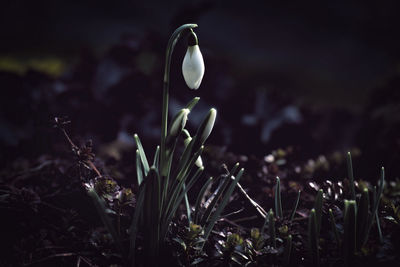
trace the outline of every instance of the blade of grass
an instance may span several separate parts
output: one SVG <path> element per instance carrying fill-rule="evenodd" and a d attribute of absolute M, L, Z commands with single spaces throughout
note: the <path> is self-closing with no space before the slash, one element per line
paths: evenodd
<path fill-rule="evenodd" d="M 274 214 L 272 210 L 271 208 L 268 214 L 268 228 L 270 239 L 270 246 L 274 248 L 276 248 L 276 236 L 275 225 Z"/>
<path fill-rule="evenodd" d="M 297 197 L 294 204 L 290 217 L 290 221 L 292 222 L 294 218 L 299 202 L 301 193 L 301 190 L 299 190 L 297 196 Z"/>
<path fill-rule="evenodd" d="M 141 163 L 139 150 L 137 148 L 136 153 L 136 164 L 137 180 L 139 186 L 140 186 L 143 180 L 143 174 L 142 163 Z"/>
<path fill-rule="evenodd" d="M 287 239 L 285 248 L 284 253 L 284 257 L 283 264 L 284 266 L 288 266 L 290 264 L 290 260 L 292 247 L 292 235 L 289 235 Z"/>
<path fill-rule="evenodd" d="M 148 162 L 142 145 L 138 135 L 136 134 L 134 134 L 134 138 L 136 142 L 137 146 L 137 148 L 139 151 L 140 158 L 143 165 L 144 173 L 144 174 L 146 177 L 148 173 L 150 168 Z"/>
<path fill-rule="evenodd" d="M 151 264 L 158 254 L 160 242 L 160 231 L 159 227 L 160 213 L 160 179 L 158 174 L 155 168 L 151 167 L 148 175 L 145 180 L 147 180 L 145 193 L 144 208 L 143 212 L 145 229 L 143 229 L 145 238 L 145 249 L 146 255 Z"/>
<path fill-rule="evenodd" d="M 357 244 L 357 250 L 360 250 L 363 244 L 364 244 L 364 240 L 366 236 L 367 226 L 368 228 L 369 210 L 369 193 L 367 188 L 364 188 L 360 200 L 358 204 L 357 215 L 357 240 L 356 246 Z"/>
<path fill-rule="evenodd" d="M 321 189 L 319 189 L 315 201 L 314 207 L 316 215 L 316 221 L 317 231 L 318 235 L 319 235 L 321 227 L 322 212 L 323 200 L 323 190 Z"/>
<path fill-rule="evenodd" d="M 348 173 L 349 183 L 351 194 L 351 199 L 354 200 L 356 199 L 355 195 L 354 178 L 353 170 L 352 161 L 351 153 L 349 151 L 347 154 L 347 167 Z"/>
<path fill-rule="evenodd" d="M 153 162 L 153 166 L 156 167 L 157 170 L 159 170 L 159 160 L 160 146 L 157 146 L 155 153 Z"/>
<path fill-rule="evenodd" d="M 309 214 L 308 231 L 308 243 L 310 251 L 312 261 L 313 265 L 318 266 L 320 265 L 318 243 L 319 237 L 317 229 L 317 224 L 316 213 L 315 209 L 312 209 L 310 215 Z"/>
<path fill-rule="evenodd" d="M 332 209 L 329 209 L 329 213 L 331 225 L 332 231 L 334 235 L 335 241 L 336 243 L 338 248 L 340 248 L 340 240 L 338 231 L 336 225 L 335 220 Z"/>
<path fill-rule="evenodd" d="M 208 237 L 216 222 L 219 218 L 223 210 L 227 204 L 232 193 L 236 185 L 239 181 L 242 175 L 243 175 L 244 169 L 242 168 L 231 183 L 224 196 L 221 202 L 218 206 L 216 210 L 211 217 L 205 229 L 203 238 L 207 241 Z M 202 243 L 201 248 L 205 247 L 204 246 L 204 243 Z"/>
<path fill-rule="evenodd" d="M 212 212 L 216 206 L 219 199 L 221 199 L 223 194 L 226 190 L 231 182 L 230 176 L 228 175 L 223 175 L 224 180 L 225 179 L 218 187 L 213 194 L 213 198 L 211 202 L 207 207 L 201 219 L 200 225 L 205 226 L 205 225 L 210 218 Z"/>
<path fill-rule="evenodd" d="M 356 247 L 356 219 L 357 213 L 356 208 L 356 204 L 354 200 L 345 200 L 344 223 L 344 231 L 343 250 L 345 265 L 350 267 L 353 263 Z"/>
<path fill-rule="evenodd" d="M 279 177 L 276 177 L 275 195 L 275 211 L 278 218 L 283 218 L 283 214 L 281 198 L 280 181 Z"/>
<path fill-rule="evenodd" d="M 213 177 L 210 177 L 202 187 L 197 197 L 195 206 L 194 215 L 194 220 L 195 224 L 199 224 L 199 215 L 201 202 L 204 196 L 205 192 L 213 180 Z"/>
<path fill-rule="evenodd" d="M 88 195 L 92 198 L 94 205 L 103 223 L 110 234 L 116 246 L 121 252 L 123 255 L 125 254 L 120 237 L 117 232 L 115 227 L 112 222 L 107 213 L 107 209 L 105 205 L 104 201 L 97 193 L 94 188 L 90 188 L 88 191 Z"/>
<path fill-rule="evenodd" d="M 146 182 L 145 182 L 140 185 L 137 200 L 136 207 L 133 216 L 132 222 L 130 228 L 130 248 L 129 257 L 131 260 L 131 267 L 135 266 L 135 256 L 136 238 L 139 226 L 139 219 L 142 213 L 143 206 L 145 193 L 145 188 Z"/>
<path fill-rule="evenodd" d="M 261 235 L 263 235 L 265 230 L 265 228 L 269 220 L 269 218 L 268 213 L 264 220 L 263 226 L 262 226 L 260 231 L 261 233 Z"/>
<path fill-rule="evenodd" d="M 378 213 L 376 212 L 375 214 L 375 218 L 377 226 L 378 234 L 380 243 L 383 243 L 383 236 L 380 224 Z"/>
<path fill-rule="evenodd" d="M 184 194 L 185 206 L 188 220 L 189 226 L 192 221 L 191 212 L 190 206 L 188 198 L 187 193 Z M 186 187 L 184 183 L 183 186 L 183 190 L 186 191 Z"/>
<path fill-rule="evenodd" d="M 191 180 L 183 191 L 179 193 L 179 194 L 176 199 L 177 200 L 172 201 L 172 205 L 171 210 L 166 210 L 164 215 L 163 213 L 161 224 L 161 237 L 164 238 L 167 232 L 170 223 L 184 196 L 191 188 L 198 179 L 204 170 L 204 167 L 200 167 L 202 168 L 198 168 L 196 172 L 193 176 Z M 181 190 L 177 190 L 175 191 L 179 191 Z"/>
<path fill-rule="evenodd" d="M 385 174 L 384 171 L 384 167 L 382 167 L 381 170 L 381 177 L 378 185 L 378 189 L 376 193 L 376 190 L 374 186 L 373 199 L 373 206 L 372 211 L 369 218 L 368 225 L 366 233 L 366 237 L 363 245 L 367 242 L 370 231 L 376 215 L 378 211 L 379 205 L 380 200 L 382 195 L 385 181 L 384 178 Z"/>

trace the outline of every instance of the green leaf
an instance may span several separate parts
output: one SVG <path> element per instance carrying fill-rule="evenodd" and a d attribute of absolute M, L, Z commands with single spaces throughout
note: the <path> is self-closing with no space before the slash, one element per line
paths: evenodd
<path fill-rule="evenodd" d="M 335 240 L 338 248 L 340 247 L 340 240 L 338 231 L 336 225 L 332 209 L 329 209 L 329 213 L 331 225 L 332 231 L 334 235 Z"/>
<path fill-rule="evenodd" d="M 200 97 L 194 97 L 186 106 L 185 108 L 189 109 L 191 111 L 198 102 L 200 99 Z"/>
<path fill-rule="evenodd" d="M 224 196 L 221 202 L 218 206 L 216 210 L 211 217 L 205 229 L 204 235 L 204 239 L 206 239 L 207 240 L 210 233 L 223 210 L 227 204 L 231 195 L 232 194 L 235 187 L 239 181 L 242 175 L 243 175 L 244 169 L 242 168 L 231 183 Z M 204 247 L 204 242 L 203 245 Z"/>
<path fill-rule="evenodd" d="M 145 181 L 140 185 L 139 189 L 136 206 L 133 216 L 132 222 L 130 228 L 130 248 L 129 257 L 131 260 L 131 266 L 135 266 L 135 256 L 136 238 L 139 226 L 139 219 L 142 213 L 145 194 L 146 181 Z"/>
<path fill-rule="evenodd" d="M 143 147 L 139 138 L 137 134 L 134 134 L 134 138 L 136 142 L 140 157 L 143 167 L 144 171 L 144 175 L 147 176 L 148 173 L 150 168 L 144 151 Z"/>
<path fill-rule="evenodd" d="M 153 162 L 153 166 L 158 170 L 159 170 L 159 160 L 160 146 L 157 146 L 155 153 Z"/>
<path fill-rule="evenodd" d="M 354 256 L 356 248 L 356 217 L 357 215 L 356 204 L 354 200 L 345 200 L 344 223 L 344 232 L 343 249 L 345 265 L 349 266 L 353 264 Z"/>
<path fill-rule="evenodd" d="M 318 235 L 319 235 L 321 227 L 322 212 L 323 200 L 323 190 L 321 189 L 319 189 L 315 201 L 314 207 L 316 215 L 316 221 L 317 231 Z"/>
<path fill-rule="evenodd" d="M 364 239 L 366 238 L 366 234 L 368 225 L 369 213 L 369 196 L 368 189 L 364 187 L 360 200 L 358 204 L 357 217 L 357 250 L 360 250 L 362 246 L 364 243 Z"/>
<path fill-rule="evenodd" d="M 148 257 L 157 257 L 160 243 L 160 231 L 159 227 L 160 215 L 160 180 L 159 175 L 154 167 L 151 167 L 148 175 L 146 178 L 146 185 L 143 214 L 145 228 L 144 226 L 145 246 L 145 250 L 148 254 Z"/>
<path fill-rule="evenodd" d="M 308 243 L 313 265 L 318 266 L 320 265 L 319 254 L 318 242 L 319 238 L 316 215 L 316 213 L 315 209 L 312 209 L 310 215 L 309 214 L 308 231 Z"/>
<path fill-rule="evenodd" d="M 290 264 L 290 260 L 292 247 L 292 235 L 289 234 L 288 238 L 287 239 L 284 251 L 284 261 L 283 259 L 284 266 L 288 266 Z"/>
<path fill-rule="evenodd" d="M 164 214 L 162 214 L 161 229 L 161 237 L 164 238 L 170 223 L 183 198 L 185 195 L 191 188 L 198 179 L 202 173 L 204 169 L 204 167 L 200 167 L 193 176 L 192 178 L 187 185 L 186 188 L 181 191 L 181 189 L 183 186 L 184 180 L 182 180 L 178 187 L 174 190 L 177 192 L 177 197 L 173 198 L 170 204 L 171 205 L 171 209 L 169 209 L 165 210 Z"/>
<path fill-rule="evenodd" d="M 294 204 L 290 217 L 290 221 L 292 222 L 294 218 L 299 202 L 301 193 L 301 190 L 299 190 L 297 196 L 297 197 Z"/>
<path fill-rule="evenodd" d="M 276 248 L 276 236 L 275 225 L 274 214 L 272 210 L 271 208 L 268 214 L 268 227 L 270 239 L 270 246 L 274 248 Z"/>
<path fill-rule="evenodd" d="M 224 175 L 222 176 L 224 180 L 222 181 L 215 191 L 212 196 L 213 198 L 211 202 L 206 209 L 203 215 L 201 220 L 200 225 L 205 226 L 208 220 L 209 220 L 212 213 L 212 212 L 216 206 L 219 199 L 220 200 L 221 199 L 223 194 L 226 190 L 231 182 L 230 175 Z"/>
<path fill-rule="evenodd" d="M 355 195 L 354 178 L 352 162 L 351 154 L 349 151 L 347 154 L 347 167 L 348 171 L 349 183 L 351 194 L 351 199 L 353 200 L 357 199 L 355 197 Z"/>
<path fill-rule="evenodd" d="M 88 191 L 88 195 L 92 198 L 94 205 L 103 223 L 112 237 L 114 242 L 119 250 L 120 250 L 123 255 L 124 251 L 120 237 L 107 213 L 107 209 L 105 205 L 104 201 L 97 193 L 94 188 L 90 188 Z"/>
<path fill-rule="evenodd" d="M 142 165 L 140 157 L 140 153 L 138 149 L 136 151 L 136 164 L 137 180 L 139 186 L 140 186 L 143 180 L 143 172 Z"/>
<path fill-rule="evenodd" d="M 383 192 L 383 189 L 385 184 L 384 175 L 385 177 L 384 169 L 382 166 L 381 171 L 381 177 L 378 186 L 378 191 L 377 193 L 375 188 L 374 186 L 373 199 L 373 204 L 372 211 L 369 217 L 368 225 L 366 233 L 366 237 L 363 245 L 367 242 L 370 230 L 375 219 L 375 217 L 378 211 L 379 205 L 380 200 Z"/>
<path fill-rule="evenodd" d="M 197 197 L 195 206 L 194 215 L 194 222 L 195 224 L 199 224 L 199 218 L 200 214 L 199 214 L 201 207 L 201 202 L 205 193 L 205 192 L 212 181 L 213 179 L 211 176 L 202 187 Z"/>
<path fill-rule="evenodd" d="M 275 195 L 275 211 L 278 218 L 283 218 L 282 204 L 281 199 L 280 181 L 279 177 L 276 177 Z"/>

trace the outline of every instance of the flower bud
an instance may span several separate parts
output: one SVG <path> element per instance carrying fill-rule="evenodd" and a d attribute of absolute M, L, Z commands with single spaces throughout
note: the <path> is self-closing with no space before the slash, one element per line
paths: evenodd
<path fill-rule="evenodd" d="M 187 51 L 184 58 L 182 66 L 182 71 L 184 79 L 187 85 L 191 89 L 198 89 L 201 83 L 202 79 L 204 75 L 205 69 L 203 57 L 199 48 L 196 34 L 192 30 L 188 40 L 188 46 Z"/>
<path fill-rule="evenodd" d="M 187 130 L 184 129 L 183 131 L 186 135 L 186 139 L 185 137 L 184 142 L 185 147 L 187 147 L 190 143 L 192 139 L 187 131 Z M 203 167 L 203 164 L 201 156 L 200 156 L 196 159 L 195 164 L 196 166 L 200 168 Z"/>
<path fill-rule="evenodd" d="M 189 112 L 190 114 L 190 110 L 185 108 L 185 109 L 180 110 L 173 120 L 172 121 L 169 131 L 169 135 L 171 139 L 172 138 L 177 137 L 184 128 L 186 124 L 188 117 Z"/>
<path fill-rule="evenodd" d="M 217 112 L 216 109 L 212 108 L 209 112 L 204 120 L 197 130 L 196 137 L 195 141 L 193 145 L 193 151 L 197 151 L 205 142 L 209 136 L 213 128 L 215 121 Z"/>
<path fill-rule="evenodd" d="M 199 135 L 200 139 L 199 140 L 201 144 L 204 144 L 205 140 L 206 141 L 210 134 L 213 128 L 215 121 L 217 112 L 216 109 L 212 108 L 209 112 L 205 120 L 204 120 L 202 125 L 200 126 L 198 134 L 201 134 Z"/>

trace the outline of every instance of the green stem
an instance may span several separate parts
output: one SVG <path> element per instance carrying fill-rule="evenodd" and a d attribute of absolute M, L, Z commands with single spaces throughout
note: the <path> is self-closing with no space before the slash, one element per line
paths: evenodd
<path fill-rule="evenodd" d="M 184 30 L 189 29 L 196 28 L 198 24 L 184 24 L 175 30 L 169 39 L 166 51 L 166 58 L 164 75 L 163 84 L 163 100 L 162 115 L 161 138 L 161 147 L 160 151 L 161 157 L 160 168 L 162 176 L 165 176 L 163 170 L 164 172 L 165 158 L 165 142 L 167 134 L 168 109 L 169 94 L 170 70 L 172 55 L 175 46 L 181 34 Z"/>

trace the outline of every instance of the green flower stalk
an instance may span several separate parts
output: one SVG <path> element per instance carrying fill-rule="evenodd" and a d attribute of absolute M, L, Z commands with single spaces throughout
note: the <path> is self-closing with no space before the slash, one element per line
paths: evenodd
<path fill-rule="evenodd" d="M 160 164 L 161 170 L 164 170 L 164 165 L 166 164 L 165 153 L 165 143 L 167 135 L 168 119 L 168 108 L 169 96 L 170 74 L 170 70 L 172 55 L 175 46 L 183 31 L 195 28 L 199 25 L 195 24 L 184 24 L 175 30 L 169 39 L 166 51 L 166 58 L 164 75 L 163 84 L 163 101 L 162 114 L 161 137 L 161 142 L 160 153 L 161 157 Z"/>

